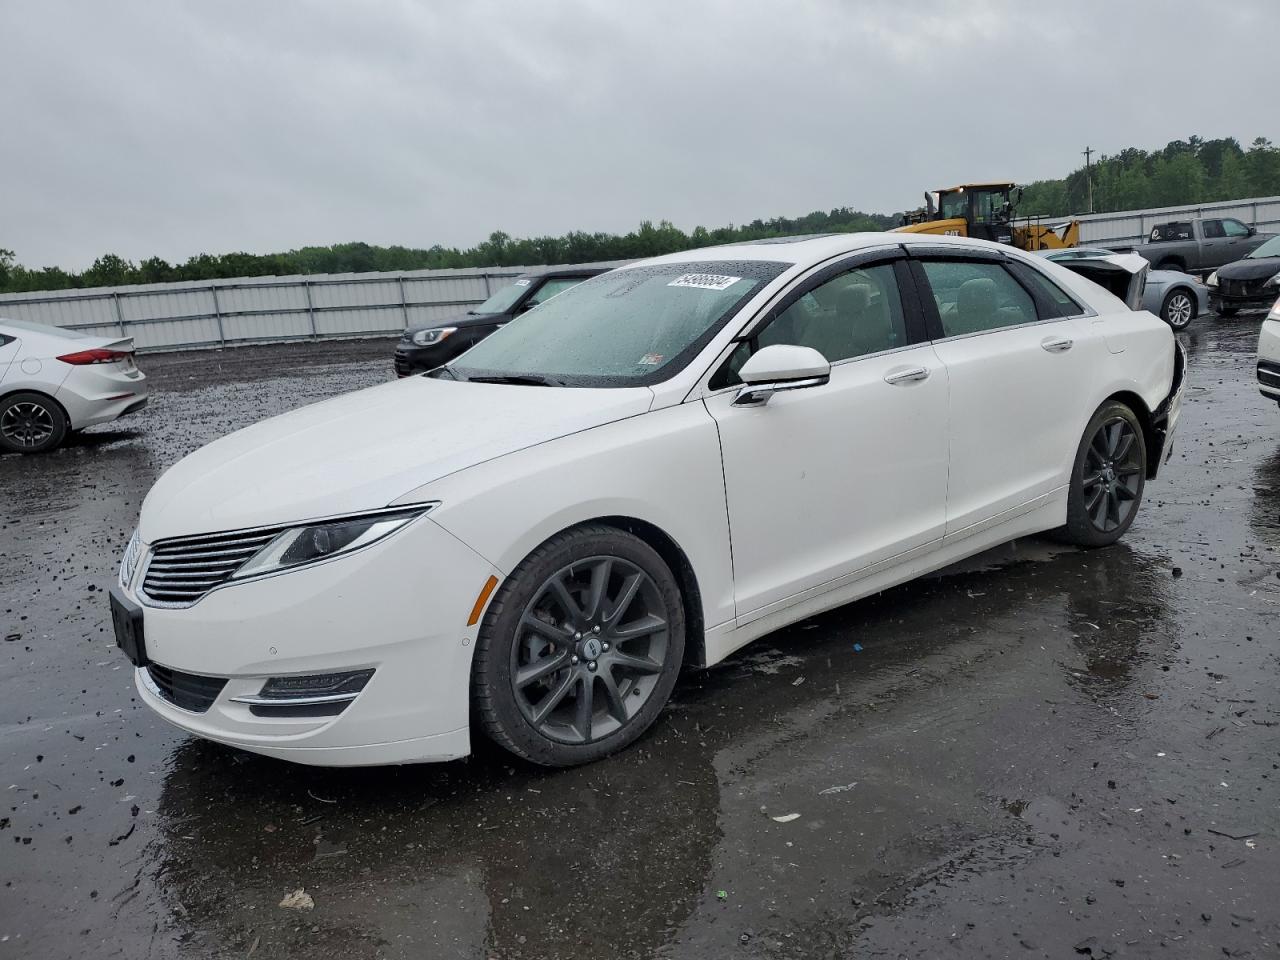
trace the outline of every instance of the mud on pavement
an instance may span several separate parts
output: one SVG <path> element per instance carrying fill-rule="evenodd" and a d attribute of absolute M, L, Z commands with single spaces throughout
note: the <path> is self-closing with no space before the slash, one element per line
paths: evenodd
<path fill-rule="evenodd" d="M 389 342 L 323 343 L 143 357 L 155 393 L 142 415 L 91 430 L 51 457 L 0 457 L 0 804 L 0 958 L 121 957 L 1024 957 L 1276 957 L 1280 919 L 1280 410 L 1257 395 L 1253 371 L 1257 318 L 1198 319 L 1187 336 L 1192 383 L 1173 459 L 1152 485 L 1134 528 L 1117 547 L 1085 554 L 1033 538 L 765 638 L 716 668 L 684 677 L 671 707 L 635 748 L 584 769 L 544 772 L 482 745 L 471 759 L 437 766 L 331 771 L 295 767 L 194 740 L 168 727 L 135 700 L 129 670 L 113 644 L 104 595 L 149 484 L 181 455 L 228 431 L 304 403 L 388 379 Z"/>

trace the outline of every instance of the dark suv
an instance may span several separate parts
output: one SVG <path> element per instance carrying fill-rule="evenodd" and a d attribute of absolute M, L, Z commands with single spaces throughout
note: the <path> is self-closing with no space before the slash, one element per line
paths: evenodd
<path fill-rule="evenodd" d="M 499 290 L 481 304 L 461 315 L 406 329 L 396 346 L 394 362 L 397 375 L 401 377 L 430 370 L 455 358 L 521 313 L 567 289 L 608 270 L 608 268 L 553 268 L 521 274 L 511 285 Z"/>

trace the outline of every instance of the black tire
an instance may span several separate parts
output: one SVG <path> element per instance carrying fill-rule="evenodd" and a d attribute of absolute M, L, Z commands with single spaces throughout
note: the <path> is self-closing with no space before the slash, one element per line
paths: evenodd
<path fill-rule="evenodd" d="M 629 745 L 653 723 L 669 699 L 681 667 L 685 644 L 685 618 L 680 585 L 660 555 L 641 539 L 610 526 L 589 523 L 558 534 L 534 550 L 503 583 L 491 603 L 479 631 L 472 669 L 472 700 L 481 729 L 500 746 L 525 759 L 545 766 L 566 767 L 598 760 Z"/>
<path fill-rule="evenodd" d="M 1185 264 L 1182 261 L 1174 259 L 1168 259 L 1160 262 L 1154 269 L 1182 272 L 1186 272 Z"/>
<path fill-rule="evenodd" d="M 1217 311 L 1220 316 L 1226 318 L 1233 317 L 1239 313 L 1239 308 L 1237 307 L 1220 306 Z"/>
<path fill-rule="evenodd" d="M 1160 316 L 1174 331 L 1181 331 L 1187 329 L 1197 314 L 1196 300 L 1191 291 L 1183 287 L 1177 287 L 1167 293 L 1161 306 Z"/>
<path fill-rule="evenodd" d="M 1132 410 L 1123 403 L 1109 401 L 1101 406 L 1091 419 L 1080 442 L 1070 478 L 1066 524 L 1057 531 L 1059 539 L 1087 548 L 1107 546 L 1116 542 L 1127 531 L 1138 511 L 1144 490 L 1147 466 L 1147 452 L 1141 424 Z"/>
<path fill-rule="evenodd" d="M 0 401 L 0 449 L 10 452 L 26 453 L 30 454 L 48 452 L 58 447 L 66 437 L 69 425 L 61 406 L 49 397 L 36 392 L 25 391 L 9 395 Z"/>

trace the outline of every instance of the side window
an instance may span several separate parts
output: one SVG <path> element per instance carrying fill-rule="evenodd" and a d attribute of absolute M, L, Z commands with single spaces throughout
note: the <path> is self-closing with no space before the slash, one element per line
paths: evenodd
<path fill-rule="evenodd" d="M 1038 310 L 1039 319 L 1043 320 L 1064 317 L 1078 316 L 1086 312 L 1085 308 L 1055 282 L 1038 269 L 1016 261 L 1009 264 L 1010 268 L 1024 285 L 1032 290 Z"/>
<path fill-rule="evenodd" d="M 831 363 L 905 346 L 909 341 L 893 264 L 882 264 L 853 270 L 838 275 L 809 291 L 776 316 L 750 341 L 741 343 L 708 385 L 714 390 L 740 383 L 737 373 L 752 354 L 762 347 L 779 344 L 807 346 L 816 349 Z"/>
<path fill-rule="evenodd" d="M 1000 263 L 959 261 L 926 261 L 922 264 L 938 309 L 944 336 L 949 337 L 1035 322 L 1039 319 L 1033 298 Z"/>
<path fill-rule="evenodd" d="M 1153 227 L 1150 236 L 1150 242 L 1189 240 L 1194 239 L 1191 222 L 1171 222 Z"/>
<path fill-rule="evenodd" d="M 1223 219 L 1221 223 L 1226 236 L 1236 238 L 1245 237 L 1249 237 L 1249 229 L 1244 224 L 1237 220 L 1233 219 Z"/>
<path fill-rule="evenodd" d="M 1221 238 L 1225 235 L 1222 221 L 1218 220 L 1203 220 L 1202 225 L 1203 235 L 1205 239 L 1210 239 Z"/>
<path fill-rule="evenodd" d="M 556 278 L 547 280 L 526 302 L 525 307 L 530 308 L 548 300 L 558 294 L 581 283 L 584 278 Z"/>

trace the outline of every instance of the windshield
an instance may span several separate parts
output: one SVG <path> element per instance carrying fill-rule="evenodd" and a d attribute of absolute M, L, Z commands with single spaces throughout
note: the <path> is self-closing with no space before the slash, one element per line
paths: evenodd
<path fill-rule="evenodd" d="M 529 289 L 534 283 L 534 279 L 522 277 L 517 279 L 511 284 L 497 291 L 481 304 L 473 308 L 470 312 L 476 314 L 502 314 L 510 311 L 513 306 Z"/>
<path fill-rule="evenodd" d="M 618 387 L 644 385 L 666 379 L 685 366 L 744 302 L 791 265 L 765 261 L 708 261 L 661 264 L 616 270 L 587 281 L 530 310 L 482 341 L 449 366 L 450 371 L 464 378 L 524 377 L 572 386 Z"/>
<path fill-rule="evenodd" d="M 1246 256 L 1254 259 L 1273 257 L 1280 257 L 1280 236 L 1269 239 Z"/>

